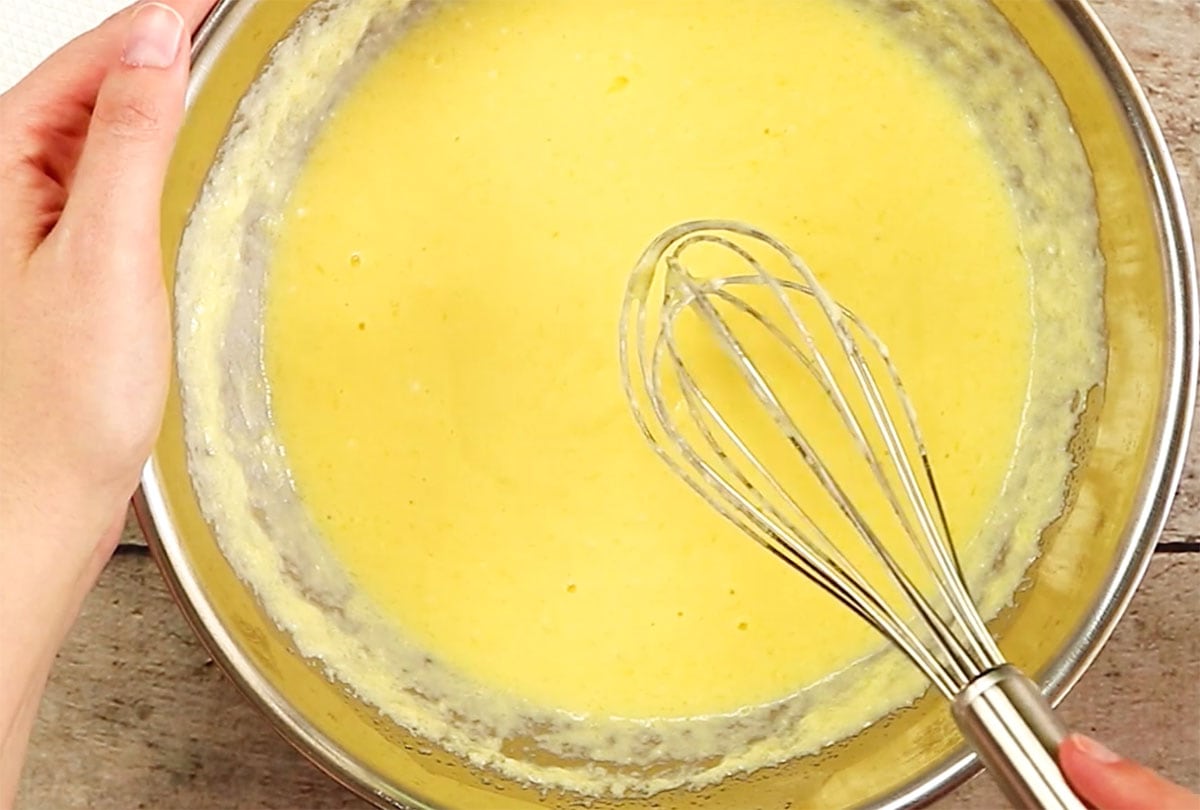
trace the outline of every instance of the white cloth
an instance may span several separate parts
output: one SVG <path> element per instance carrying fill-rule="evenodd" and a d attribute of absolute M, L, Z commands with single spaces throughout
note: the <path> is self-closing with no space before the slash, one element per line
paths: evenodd
<path fill-rule="evenodd" d="M 79 34 L 93 27 L 123 7 L 130 4 L 133 0 L 0 0 L 0 93 L 8 89 L 59 47 Z"/>

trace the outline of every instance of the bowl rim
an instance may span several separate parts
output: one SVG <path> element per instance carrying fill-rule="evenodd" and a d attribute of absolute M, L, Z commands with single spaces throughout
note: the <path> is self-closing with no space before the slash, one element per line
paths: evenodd
<path fill-rule="evenodd" d="M 1050 0 L 1091 54 L 1122 109 L 1140 160 L 1148 171 L 1162 248 L 1168 337 L 1165 384 L 1146 474 L 1114 567 L 1084 623 L 1068 645 L 1041 674 L 1040 685 L 1057 706 L 1099 654 L 1131 600 L 1148 567 L 1173 502 L 1183 468 L 1193 420 L 1200 366 L 1200 312 L 1194 247 L 1181 185 L 1162 130 L 1132 69 L 1111 34 L 1086 0 Z M 133 504 L 136 517 L 173 598 L 205 648 L 247 700 L 265 715 L 283 738 L 324 773 L 360 797 L 380 806 L 436 810 L 436 806 L 387 784 L 306 721 L 253 665 L 218 619 L 216 611 L 190 567 L 181 537 L 175 530 L 154 457 L 145 464 Z M 954 755 L 867 806 L 876 810 L 899 810 L 925 804 L 951 792 L 981 769 L 976 756 L 963 745 Z M 254 0 L 220 0 L 193 36 L 193 71 L 186 99 L 189 110 L 208 71 L 201 59 L 212 48 L 222 45 L 255 4 Z"/>

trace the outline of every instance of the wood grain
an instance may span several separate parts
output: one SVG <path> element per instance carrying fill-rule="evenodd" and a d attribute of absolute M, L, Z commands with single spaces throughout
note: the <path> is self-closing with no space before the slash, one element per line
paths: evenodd
<path fill-rule="evenodd" d="M 282 741 L 212 665 L 166 593 L 156 568 L 143 550 L 125 549 L 113 559 L 58 660 L 40 715 L 18 799 L 20 810 L 163 808 L 167 810 L 329 809 L 363 807 L 362 803 L 324 777 Z M 1102 655 L 1063 705 L 1067 722 L 1198 791 L 1200 784 L 1200 553 L 1159 553 L 1146 580 Z M 1193 0 L 1098 0 L 1094 5 L 1121 44 L 1147 90 L 1175 156 L 1191 210 L 1200 210 L 1200 2 Z M 1164 538 L 1165 548 L 1183 552 L 1200 540 L 1200 439 L 1193 435 L 1183 482 Z M 1003 807 L 1003 799 L 984 776 L 937 804 L 938 810 Z M 135 545 L 141 541 L 131 524 L 126 541 Z"/>

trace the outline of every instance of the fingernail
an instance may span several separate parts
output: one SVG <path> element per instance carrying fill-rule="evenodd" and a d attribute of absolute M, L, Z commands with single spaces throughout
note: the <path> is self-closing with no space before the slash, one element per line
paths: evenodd
<path fill-rule="evenodd" d="M 1106 764 L 1112 764 L 1120 761 L 1122 758 L 1097 741 L 1081 734 L 1073 734 L 1072 738 L 1077 747 L 1084 752 L 1087 756 L 1095 761 Z"/>
<path fill-rule="evenodd" d="M 178 57 L 184 34 L 184 22 L 180 14 L 172 8 L 161 3 L 149 2 L 138 7 L 132 17 L 123 52 L 122 60 L 127 66 L 164 69 L 173 65 Z"/>

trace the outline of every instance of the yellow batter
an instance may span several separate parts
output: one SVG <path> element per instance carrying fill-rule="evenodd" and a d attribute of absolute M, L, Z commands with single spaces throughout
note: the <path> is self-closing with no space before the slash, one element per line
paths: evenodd
<path fill-rule="evenodd" d="M 1029 435 L 1037 303 L 1031 293 L 1028 248 L 1001 165 L 958 96 L 874 14 L 839 0 L 755 0 L 732 11 L 725 1 L 459 0 L 431 10 L 368 70 L 324 122 L 271 233 L 275 245 L 266 271 L 262 360 L 270 390 L 270 422 L 289 480 L 332 558 L 318 549 L 282 555 L 282 572 L 346 578 L 321 598 L 346 600 L 360 643 L 339 651 L 336 633 L 269 575 L 263 548 L 229 552 L 278 616 L 339 677 L 395 716 L 436 738 L 451 733 L 401 707 L 401 688 L 437 695 L 499 729 L 517 715 L 577 722 L 563 747 L 620 760 L 616 717 L 646 721 L 719 718 L 785 703 L 882 647 L 872 630 L 717 517 L 647 449 L 624 403 L 615 353 L 618 309 L 632 263 L 656 231 L 681 220 L 713 216 L 750 220 L 799 250 L 837 298 L 861 316 L 887 342 L 922 419 L 951 523 L 973 576 L 989 568 L 1018 501 L 1001 498 L 1009 473 L 1019 472 L 1034 531 L 1056 512 L 1064 469 L 1043 452 L 1046 474 L 1030 483 L 1015 454 L 1020 430 Z M 807 747 L 851 731 L 910 696 L 884 668 L 833 721 L 804 730 Z M 212 426 L 193 403 L 199 489 L 232 533 L 242 484 L 217 474 Z M 565 776 L 516 765 L 497 740 L 455 743 L 466 754 L 489 749 L 507 772 L 572 787 Z M 392 685 L 379 665 L 394 643 L 397 658 L 418 649 L 424 662 Z M 1064 446 L 1070 407 L 1054 402 L 1067 419 L 1047 420 L 1048 446 Z M 204 379 L 204 365 L 182 337 L 183 376 Z M 1057 361 L 1090 360 L 1087 335 L 1062 349 Z M 1056 393 L 1084 388 L 1096 368 L 1086 363 Z M 216 206 L 193 225 L 219 233 L 223 212 Z M 742 738 L 709 723 L 706 745 Z M 1029 551 L 1004 578 L 1005 599 Z M 799 752 L 783 745 L 750 765 Z M 687 759 L 690 748 L 664 743 L 674 759 Z"/>
<path fill-rule="evenodd" d="M 713 714 L 778 699 L 851 663 L 878 645 L 872 630 L 727 526 L 648 451 L 623 402 L 615 349 L 617 309 L 634 259 L 656 229 L 692 216 L 731 215 L 752 221 L 800 248 L 838 297 L 873 325 L 891 347 L 922 412 L 957 532 L 971 538 L 999 491 L 1012 454 L 1029 374 L 1031 319 L 1027 282 L 1005 187 L 990 155 L 946 89 L 870 20 L 839 2 L 763 2 L 732 16 L 723 2 L 505 2 L 459 2 L 425 22 L 368 74 L 327 125 L 291 198 L 270 278 L 265 342 L 275 415 L 299 491 L 346 566 L 386 614 L 448 662 L 477 680 L 573 712 L 645 717 Z M 973 365 L 1004 370 L 981 378 L 948 371 Z"/>

